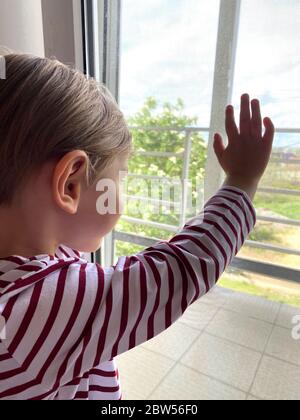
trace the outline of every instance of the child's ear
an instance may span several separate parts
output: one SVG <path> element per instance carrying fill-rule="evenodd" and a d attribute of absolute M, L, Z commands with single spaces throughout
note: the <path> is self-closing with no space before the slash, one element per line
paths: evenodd
<path fill-rule="evenodd" d="M 57 164 L 54 171 L 52 182 L 52 188 L 54 200 L 59 207 L 66 212 L 73 215 L 76 214 L 79 206 L 80 198 L 83 186 L 86 185 L 86 178 L 88 163 L 88 157 L 86 153 L 82 151 L 72 151 L 65 155 Z"/>

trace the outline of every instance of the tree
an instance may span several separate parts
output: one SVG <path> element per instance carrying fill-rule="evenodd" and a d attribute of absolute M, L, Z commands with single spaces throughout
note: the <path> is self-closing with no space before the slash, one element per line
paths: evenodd
<path fill-rule="evenodd" d="M 179 153 L 184 152 L 186 133 L 177 131 L 150 131 L 138 128 L 132 128 L 133 139 L 135 152 L 129 163 L 129 172 L 138 175 L 158 176 L 164 178 L 174 178 L 181 179 L 182 175 L 183 163 L 182 157 L 150 157 L 139 154 L 141 152 L 166 152 Z M 179 98 L 176 104 L 165 102 L 160 110 L 158 102 L 154 97 L 148 97 L 139 112 L 127 119 L 130 127 L 166 127 L 181 128 L 195 126 L 198 122 L 198 118 L 185 115 L 184 102 Z M 150 202 L 137 201 L 132 198 L 128 201 L 125 214 L 139 219 L 152 221 L 164 224 L 179 226 L 180 216 L 174 208 L 166 210 L 165 206 L 161 206 L 161 211 L 157 215 L 157 206 Z M 192 150 L 189 171 L 189 180 L 195 183 L 203 180 L 207 151 L 206 143 L 199 133 L 195 131 L 192 135 Z M 162 240 L 169 239 L 172 235 L 169 231 L 141 225 L 128 223 L 122 220 L 116 230 Z M 149 192 L 153 198 L 153 183 L 149 180 L 128 178 L 128 195 L 133 196 L 148 196 Z M 131 244 L 117 242 L 116 255 L 129 255 L 138 251 L 142 248 Z M 161 189 L 157 193 L 157 199 L 164 199 Z"/>

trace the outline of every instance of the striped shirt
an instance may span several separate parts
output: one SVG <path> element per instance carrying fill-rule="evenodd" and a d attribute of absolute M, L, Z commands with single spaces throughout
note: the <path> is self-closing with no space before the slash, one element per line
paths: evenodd
<path fill-rule="evenodd" d="M 115 266 L 104 268 L 97 264 L 87 262 L 78 252 L 61 246 L 56 255 L 40 255 L 30 258 L 14 256 L 0 260 L 0 314 L 5 323 L 0 342 L 0 399 L 53 400 L 117 400 L 122 398 L 119 377 L 115 357 L 153 338 L 168 328 L 183 315 L 187 308 L 212 288 L 243 245 L 256 222 L 256 214 L 248 195 L 236 188 L 224 187 L 207 202 L 201 214 L 187 223 L 181 232 L 169 241 L 161 242 L 133 256 L 121 257 Z"/>

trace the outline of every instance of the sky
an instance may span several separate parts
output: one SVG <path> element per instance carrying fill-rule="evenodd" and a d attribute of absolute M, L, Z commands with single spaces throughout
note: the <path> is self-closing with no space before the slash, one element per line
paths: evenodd
<path fill-rule="evenodd" d="M 187 115 L 198 116 L 198 126 L 209 127 L 212 94 L 220 0 L 123 0 L 122 11 L 120 105 L 126 116 L 132 115 L 139 110 L 148 96 L 155 96 L 161 103 L 168 101 L 175 103 L 178 98 L 183 98 Z M 237 107 L 240 95 L 245 92 L 261 99 L 263 114 L 272 117 L 278 128 L 300 128 L 300 0 L 242 0 L 242 4 L 235 74 L 234 90 L 232 102 Z M 300 142 L 300 135 L 286 136 L 277 137 L 277 145 Z"/>

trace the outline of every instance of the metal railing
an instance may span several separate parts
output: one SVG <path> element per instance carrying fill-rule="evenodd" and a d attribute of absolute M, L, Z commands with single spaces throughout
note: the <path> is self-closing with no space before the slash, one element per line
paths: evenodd
<path fill-rule="evenodd" d="M 185 133 L 184 144 L 184 152 L 180 153 L 156 152 L 141 152 L 137 151 L 136 154 L 146 157 L 159 157 L 167 159 L 171 157 L 179 157 L 183 159 L 183 166 L 181 179 L 178 179 L 177 183 L 182 183 L 183 189 L 181 204 L 181 210 L 180 225 L 176 226 L 125 216 L 121 220 L 136 225 L 141 225 L 155 228 L 175 234 L 179 231 L 186 221 L 187 199 L 187 192 L 185 180 L 189 178 L 189 172 L 192 142 L 192 133 L 205 133 L 209 132 L 209 128 L 191 127 L 131 127 L 132 130 L 153 131 L 160 132 L 173 131 Z M 300 282 L 300 270 L 290 268 L 268 263 L 241 258 L 235 258 L 232 264 L 232 266 L 242 270 L 296 282 Z M 115 231 L 112 238 L 113 256 L 115 251 L 115 242 L 118 241 L 149 247 L 162 240 L 158 238 L 147 238 L 133 234 Z M 293 249 L 276 245 L 248 240 L 245 245 L 250 246 L 248 247 L 290 255 L 300 256 L 300 249 Z M 268 216 L 262 216 L 258 214 L 257 221 L 262 221 L 289 226 L 300 227 L 300 220 Z M 300 191 L 267 187 L 262 187 L 258 190 L 260 193 L 300 197 Z M 167 181 L 165 177 L 147 175 L 129 174 L 129 177 L 148 180 L 162 180 Z M 149 199 L 144 197 L 132 196 L 128 196 L 132 200 L 142 200 L 159 204 L 169 204 L 169 201 Z M 300 129 L 279 129 L 278 133 L 300 133 Z M 300 160 L 293 160 L 293 164 L 300 165 Z M 169 179 L 174 185 L 174 180 Z"/>
<path fill-rule="evenodd" d="M 288 268 L 264 262 L 249 260 L 251 259 L 240 258 L 236 258 L 231 262 L 231 267 L 239 270 L 244 271 L 250 272 L 262 275 L 267 277 L 299 283 L 300 279 L 300 270 Z M 113 236 L 113 241 L 119 241 L 137 245 L 145 248 L 151 247 L 161 241 L 160 239 L 149 238 L 127 233 L 114 231 Z"/>

